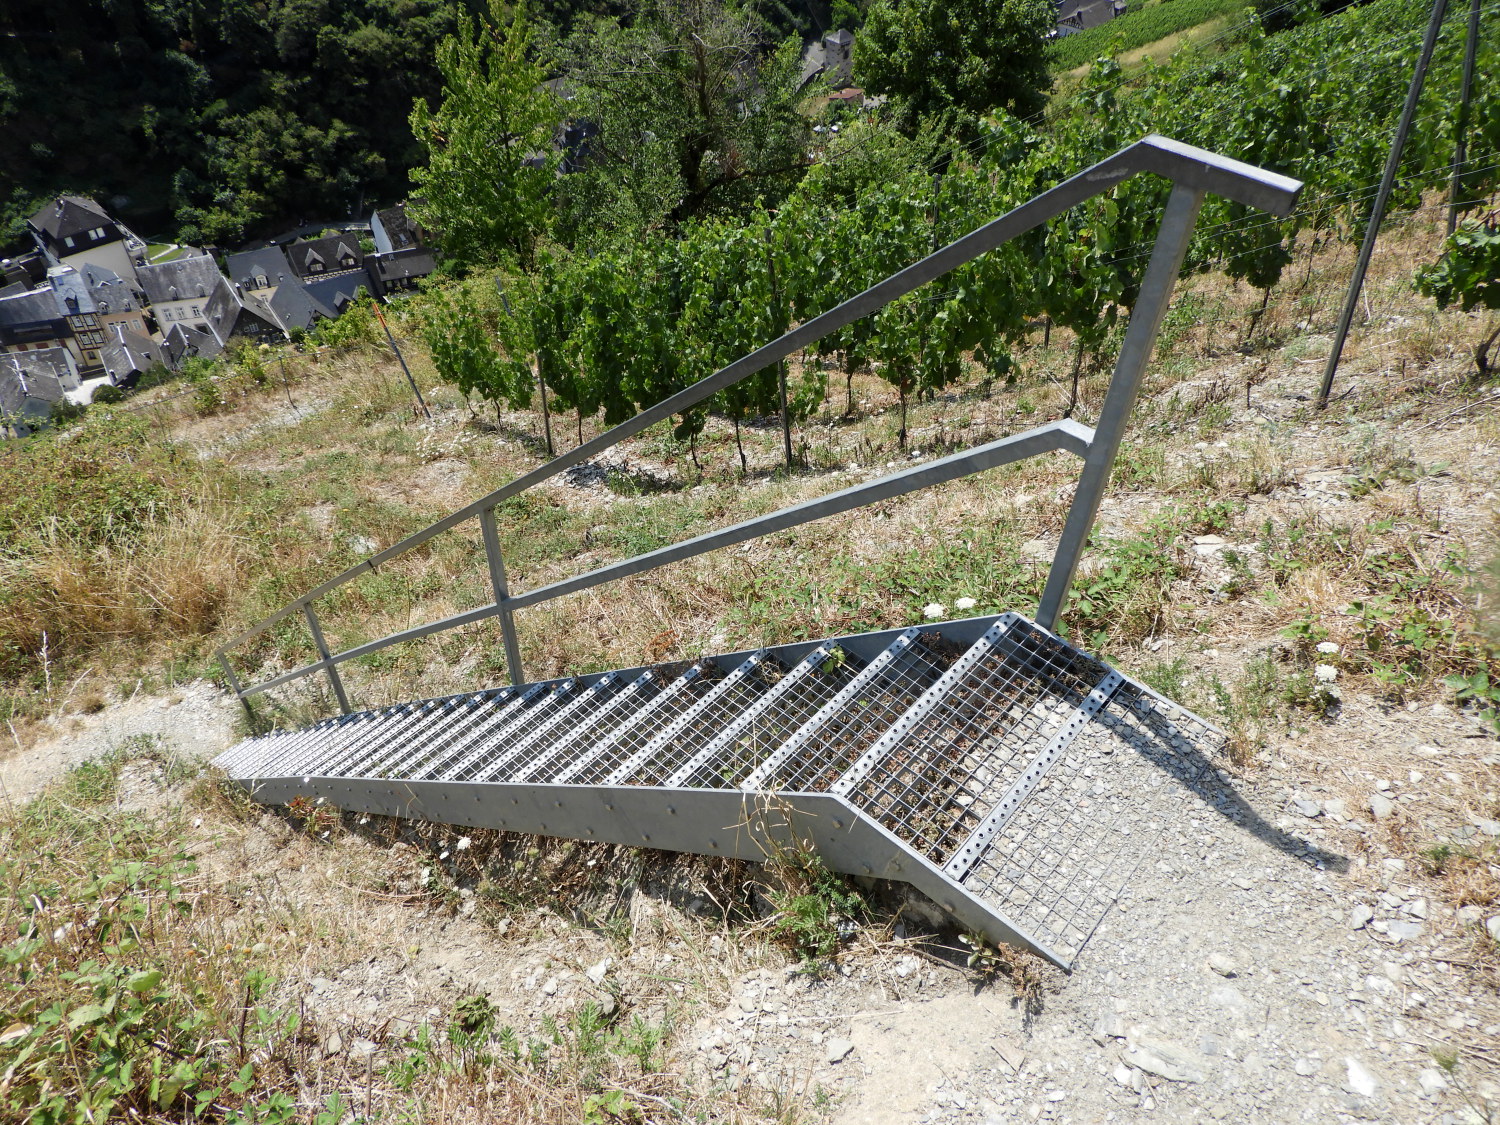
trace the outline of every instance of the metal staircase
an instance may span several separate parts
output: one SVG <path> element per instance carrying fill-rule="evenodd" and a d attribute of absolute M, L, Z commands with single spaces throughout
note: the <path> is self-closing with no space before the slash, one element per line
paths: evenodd
<path fill-rule="evenodd" d="M 541 467 L 303 595 L 220 649 L 226 678 L 249 709 L 251 696 L 319 672 L 327 677 L 344 714 L 304 729 L 249 738 L 217 760 L 262 803 L 318 796 L 343 809 L 662 849 L 760 860 L 777 847 L 809 845 L 836 871 L 907 881 L 986 938 L 1029 948 L 1068 968 L 1135 867 L 1160 844 L 1154 830 L 1207 768 L 1213 728 L 1063 640 L 1052 631 L 1083 550 L 1205 191 L 1282 215 L 1294 204 L 1300 183 L 1167 140 L 1150 136 L 622 425 Z M 1164 175 L 1175 183 L 1096 429 L 1062 420 L 518 595 L 508 589 L 494 514 L 496 504 L 617 443 L 1140 171 Z M 635 573 L 1021 459 L 1058 450 L 1080 456 L 1084 465 L 1034 623 L 1014 613 L 709 657 L 689 665 L 645 667 L 526 684 L 512 617 L 517 610 Z M 480 522 L 495 602 L 337 653 L 329 652 L 313 605 L 318 598 L 471 517 Z M 491 617 L 498 618 L 513 685 L 364 712 L 351 709 L 338 666 L 385 647 Z M 228 658 L 229 650 L 300 611 L 320 660 L 243 687 Z"/>
<path fill-rule="evenodd" d="M 835 870 L 913 883 L 964 924 L 994 940 L 1022 945 L 1067 968 L 1144 854 L 1150 838 L 1104 822 L 1101 794 L 1128 801 L 1131 758 L 1182 757 L 1205 769 L 1211 728 L 1017 614 L 724 655 L 692 664 L 617 671 L 354 712 L 302 730 L 247 738 L 217 762 L 266 804 L 317 796 L 347 810 L 755 860 L 777 847 L 809 842 Z"/>

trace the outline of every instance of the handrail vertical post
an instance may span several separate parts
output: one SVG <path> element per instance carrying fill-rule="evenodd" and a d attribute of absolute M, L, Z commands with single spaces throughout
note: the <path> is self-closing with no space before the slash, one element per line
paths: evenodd
<path fill-rule="evenodd" d="M 252 706 L 248 697 L 244 695 L 242 685 L 232 667 L 225 652 L 220 651 L 217 655 L 217 659 L 231 689 L 239 699 L 245 709 L 247 716 L 253 723 L 256 718 Z"/>
<path fill-rule="evenodd" d="M 311 603 L 304 603 L 303 608 L 306 622 L 343 714 L 347 715 L 351 713 L 351 708 L 336 666 L 333 662 L 319 622 Z"/>
<path fill-rule="evenodd" d="M 1053 632 L 1099 508 L 1130 415 L 1193 232 L 1205 194 L 1203 189 L 1174 184 L 1124 340 L 1038 608 L 1037 623 Z"/>
<path fill-rule="evenodd" d="M 509 605 L 510 600 L 493 506 L 481 510 L 479 518 L 500 624 L 508 671 L 513 685 L 521 685 L 524 681 L 524 672 L 514 622 L 514 615 Z"/>

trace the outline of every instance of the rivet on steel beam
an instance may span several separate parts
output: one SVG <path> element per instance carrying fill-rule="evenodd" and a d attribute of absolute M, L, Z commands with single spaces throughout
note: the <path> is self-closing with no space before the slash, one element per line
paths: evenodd
<path fill-rule="evenodd" d="M 840 829 L 844 828 L 844 822 L 838 818 L 834 818 L 832 822 L 835 828 Z"/>
<path fill-rule="evenodd" d="M 670 805 L 667 806 L 667 811 L 669 815 L 675 815 L 675 807 Z"/>
<path fill-rule="evenodd" d="M 651 838 L 649 834 L 643 834 L 642 840 L 646 842 L 649 842 Z"/>
<path fill-rule="evenodd" d="M 717 850 L 719 846 L 717 840 L 709 840 L 709 846 L 713 849 Z"/>
<path fill-rule="evenodd" d="M 554 801 L 555 807 L 562 808 L 564 803 L 560 801 Z"/>
<path fill-rule="evenodd" d="M 866 864 L 861 864 L 862 868 L 864 872 L 867 876 L 873 874 L 873 870 L 870 866 Z"/>

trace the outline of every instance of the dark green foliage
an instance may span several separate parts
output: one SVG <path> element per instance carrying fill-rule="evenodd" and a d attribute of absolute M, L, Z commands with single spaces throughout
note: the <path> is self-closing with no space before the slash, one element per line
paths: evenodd
<path fill-rule="evenodd" d="M 439 44 L 437 60 L 443 79 L 442 103 L 435 112 L 419 100 L 409 122 L 428 161 L 411 172 L 417 194 L 411 211 L 418 220 L 439 233 L 446 257 L 457 263 L 491 263 L 513 257 L 530 266 L 535 242 L 551 223 L 550 193 L 558 160 L 552 140 L 562 107 L 544 84 L 548 72 L 537 56 L 537 43 L 522 8 L 517 8 L 507 29 L 501 4 L 494 0 L 487 20 L 460 18 L 457 33 Z"/>
<path fill-rule="evenodd" d="M 434 98 L 438 91 L 435 44 L 454 29 L 452 8 L 441 0 L 278 0 L 270 5 L 227 0 L 16 0 L 0 18 L 0 111 L 0 209 L 12 235 L 49 193 L 88 191 L 145 231 L 177 224 L 182 240 L 229 242 L 299 220 L 335 219 L 405 193 L 405 171 L 418 157 L 406 120 L 414 98 Z"/>
<path fill-rule="evenodd" d="M 974 117 L 998 110 L 1024 116 L 1041 110 L 1049 85 L 1042 39 L 1055 24 L 1056 8 L 1050 0 L 878 0 L 868 13 L 866 24 L 855 44 L 856 77 L 869 91 L 888 94 L 898 109 L 917 118 L 955 110 L 961 117 Z"/>
<path fill-rule="evenodd" d="M 575 89 L 569 115 L 595 123 L 600 132 L 589 140 L 585 170 L 560 181 L 564 238 L 595 243 L 602 235 L 676 226 L 695 217 L 744 211 L 759 200 L 772 205 L 792 188 L 806 169 L 805 147 L 810 122 L 798 112 L 799 44 L 790 39 L 776 48 L 755 16 L 715 0 L 655 0 L 643 6 L 629 26 L 602 20 L 584 27 L 567 42 L 562 70 Z"/>

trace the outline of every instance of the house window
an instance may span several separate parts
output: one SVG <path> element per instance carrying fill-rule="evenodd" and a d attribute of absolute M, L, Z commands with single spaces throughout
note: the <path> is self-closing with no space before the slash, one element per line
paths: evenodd
<path fill-rule="evenodd" d="M 193 317 L 201 317 L 200 306 L 194 305 L 196 306 L 192 306 L 191 313 Z"/>
<path fill-rule="evenodd" d="M 66 247 L 73 248 L 75 244 L 75 239 L 71 236 L 65 236 L 63 241 Z"/>
<path fill-rule="evenodd" d="M 96 240 L 103 239 L 105 236 L 105 228 L 100 227 L 90 230 L 89 237 Z"/>
<path fill-rule="evenodd" d="M 168 308 L 163 309 L 163 319 L 167 321 L 171 321 L 174 319 L 172 309 Z"/>
<path fill-rule="evenodd" d="M 310 264 L 310 272 L 319 273 L 324 272 L 324 265 L 320 262 L 315 262 Z"/>

